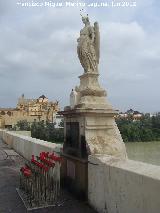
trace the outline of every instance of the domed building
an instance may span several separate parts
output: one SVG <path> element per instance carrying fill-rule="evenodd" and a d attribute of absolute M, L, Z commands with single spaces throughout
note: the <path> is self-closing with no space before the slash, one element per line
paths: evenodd
<path fill-rule="evenodd" d="M 49 101 L 47 97 L 45 95 L 41 95 L 39 98 L 35 99 L 27 99 L 23 96 L 25 95 L 23 93 L 22 95 L 18 100 L 18 102 L 16 108 L 0 108 L 0 128 L 10 128 L 14 126 L 18 121 L 22 120 L 26 120 L 31 123 L 36 120 L 36 121 L 45 120 L 43 121 L 53 122 L 55 116 L 58 111 L 60 110 L 58 101 Z"/>

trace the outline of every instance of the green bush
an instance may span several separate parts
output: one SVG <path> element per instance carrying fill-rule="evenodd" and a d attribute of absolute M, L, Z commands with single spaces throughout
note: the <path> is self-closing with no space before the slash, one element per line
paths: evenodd
<path fill-rule="evenodd" d="M 116 122 L 123 138 L 124 142 L 137 142 L 156 141 L 160 141 L 160 113 L 158 113 L 154 116 L 152 117 L 151 118 L 149 114 L 144 114 L 141 118 L 140 120 L 134 121 L 132 116 L 129 116 L 129 118 L 118 118 L 117 117 Z"/>
<path fill-rule="evenodd" d="M 15 126 L 14 124 L 13 130 L 17 130 L 26 131 L 30 131 L 30 124 L 31 123 L 27 122 L 27 120 L 20 120 L 20 122 L 19 120 Z"/>
<path fill-rule="evenodd" d="M 44 140 L 50 142 L 59 143 L 63 143 L 64 137 L 63 128 L 55 128 L 55 124 L 54 123 L 50 123 L 46 122 L 46 124 L 44 121 L 36 122 L 35 120 L 31 126 L 31 136 L 38 139 Z"/>

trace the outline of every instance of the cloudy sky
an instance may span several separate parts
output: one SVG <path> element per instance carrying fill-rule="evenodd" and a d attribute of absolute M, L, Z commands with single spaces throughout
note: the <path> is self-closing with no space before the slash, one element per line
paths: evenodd
<path fill-rule="evenodd" d="M 69 95 L 72 88 L 79 84 L 78 76 L 82 74 L 83 70 L 79 62 L 76 51 L 76 40 L 83 25 L 79 13 L 80 7 L 51 7 L 47 6 L 35 7 L 22 7 L 22 4 L 16 3 L 33 2 L 45 3 L 45 0 L 28 1 L 30 0 L 0 0 L 0 107 L 13 107 L 17 104 L 17 99 L 23 92 L 27 98 L 36 98 L 43 94 L 50 99 L 59 100 L 62 107 L 69 104 Z M 153 112 L 160 111 L 160 18 L 160 2 L 157 0 L 137 0 L 136 7 L 86 7 L 84 8 L 90 17 L 91 23 L 98 21 L 100 26 L 101 38 L 100 82 L 107 91 L 109 100 L 115 108 L 124 111 L 130 108 L 144 112 Z M 96 0 L 85 0 L 86 6 L 90 3 L 96 3 Z M 65 5 L 66 1 L 62 0 L 53 1 L 51 3 L 61 2 Z M 107 2 L 111 3 L 111 0 L 97 0 L 97 2 Z M 135 0 L 126 0 L 126 2 L 135 2 Z"/>

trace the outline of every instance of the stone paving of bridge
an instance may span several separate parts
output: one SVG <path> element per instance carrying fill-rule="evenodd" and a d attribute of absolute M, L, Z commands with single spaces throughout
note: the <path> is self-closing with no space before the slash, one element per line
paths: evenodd
<path fill-rule="evenodd" d="M 10 149 L 9 147 L 0 140 L 0 213 L 25 213 L 27 212 L 25 207 L 24 206 L 22 201 L 18 195 L 16 191 L 16 187 L 18 187 L 19 183 L 19 169 L 24 163 L 24 159 L 20 156 L 7 156 L 5 150 Z M 87 203 L 81 202 L 70 196 L 70 199 L 61 206 L 59 207 L 52 207 L 44 209 L 38 210 L 34 210 L 28 212 L 35 213 L 95 213 L 95 211 L 88 206 Z"/>

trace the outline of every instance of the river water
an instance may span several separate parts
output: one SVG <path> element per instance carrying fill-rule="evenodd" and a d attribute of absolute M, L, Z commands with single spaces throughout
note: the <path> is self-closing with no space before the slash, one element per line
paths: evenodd
<path fill-rule="evenodd" d="M 138 161 L 142 161 L 148 163 L 156 165 L 160 165 L 160 142 L 136 142 L 132 143 L 132 142 L 130 143 L 125 143 L 127 150 L 128 158 L 134 160 Z"/>

